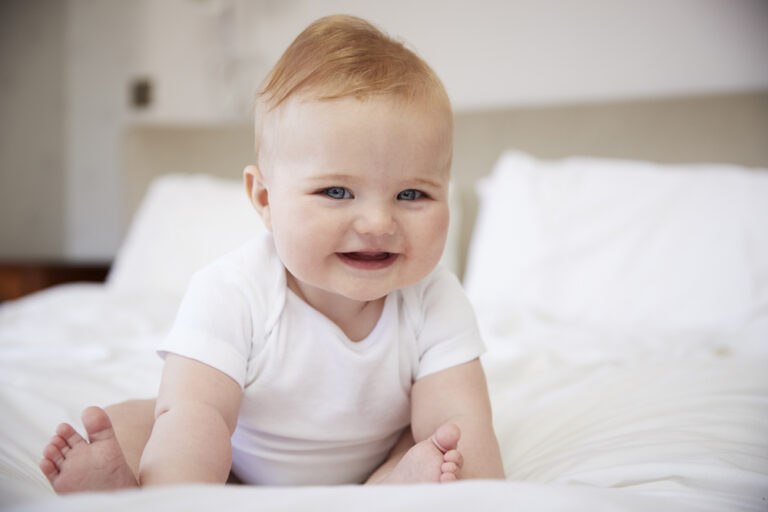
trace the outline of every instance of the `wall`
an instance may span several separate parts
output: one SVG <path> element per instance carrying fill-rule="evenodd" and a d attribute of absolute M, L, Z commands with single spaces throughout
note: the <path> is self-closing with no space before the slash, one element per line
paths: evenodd
<path fill-rule="evenodd" d="M 66 197 L 66 245 L 63 257 L 78 260 L 111 260 L 124 234 L 119 227 L 121 222 L 122 199 L 120 177 L 120 156 L 121 134 L 129 114 L 129 82 L 137 73 L 136 68 L 137 54 L 135 41 L 138 15 L 132 3 L 121 0 L 68 0 L 67 4 L 67 76 L 66 87 L 68 112 L 67 119 L 67 181 L 64 190 Z"/>
<path fill-rule="evenodd" d="M 2 0 L 0 7 L 0 258 L 27 258 L 44 259 L 59 256 L 65 251 L 66 218 L 65 213 L 66 163 L 65 114 L 65 26 L 63 21 L 66 5 L 57 0 Z"/>
<path fill-rule="evenodd" d="M 255 85 L 297 33 L 315 18 L 338 11 L 365 16 L 394 36 L 403 38 L 431 63 L 442 78 L 458 110 L 534 104 L 545 104 L 768 89 L 768 2 L 761 0 L 516 0 L 477 0 L 470 3 L 457 0 L 323 0 L 64 0 L 2 1 L 2 73 L 19 76 L 24 85 L 2 102 L 2 139 L 0 248 L 12 247 L 21 255 L 43 253 L 75 259 L 112 258 L 121 238 L 120 136 L 124 126 L 139 123 L 212 123 L 247 118 Z M 149 76 L 154 86 L 154 104 L 144 111 L 130 110 L 127 101 L 130 80 Z M 47 132 L 39 127 L 23 132 L 15 127 L 31 122 L 24 117 L 36 107 L 64 94 L 65 102 L 42 107 L 52 115 Z M 33 92 L 34 74 L 25 74 L 27 68 L 44 69 L 49 74 L 45 92 Z M 54 26 L 40 42 L 29 37 L 27 27 L 38 22 Z M 26 4 L 50 6 L 30 20 L 20 14 Z M 35 151 L 10 143 L 9 133 L 35 143 Z M 43 178 L 51 186 L 41 195 L 30 195 Z M 66 33 L 66 46 L 57 46 L 62 30 Z M 49 126 L 60 126 L 63 120 L 66 137 Z M 56 71 L 59 62 L 66 62 L 66 71 Z M 32 234 L 24 240 L 15 236 L 20 232 Z M 46 51 L 35 50 L 37 44 L 47 44 Z"/>
<path fill-rule="evenodd" d="M 260 47 L 265 58 L 271 62 L 298 31 L 312 19 L 334 11 L 364 15 L 394 34 L 406 38 L 433 66 L 444 81 L 458 110 L 508 105 L 575 102 L 576 101 L 689 94 L 759 88 L 768 84 L 768 2 L 761 0 L 581 0 L 577 2 L 559 0 L 477 1 L 446 0 L 379 2 L 293 0 L 286 3 L 268 2 L 274 8 L 258 25 Z"/>
<path fill-rule="evenodd" d="M 414 47 L 433 66 L 444 81 L 457 110 L 528 104 L 544 104 L 756 90 L 768 86 L 768 3 L 764 0 L 521 0 L 479 0 L 469 3 L 462 0 L 366 0 L 234 0 L 214 2 L 190 2 L 186 0 L 146 1 L 146 60 L 158 80 L 158 103 L 146 118 L 200 119 L 218 110 L 220 115 L 233 116 L 246 114 L 254 87 L 294 37 L 311 21 L 327 14 L 342 12 L 363 16 Z M 188 73 L 196 77 L 195 83 L 183 82 Z M 229 100 L 227 111 L 225 95 L 240 95 Z M 177 99 L 169 98 L 171 89 L 176 91 Z"/>

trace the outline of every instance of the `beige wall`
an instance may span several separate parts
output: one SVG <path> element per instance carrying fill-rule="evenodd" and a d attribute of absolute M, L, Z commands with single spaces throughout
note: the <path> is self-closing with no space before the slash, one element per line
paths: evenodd
<path fill-rule="evenodd" d="M 0 259 L 22 258 L 48 258 L 60 256 L 64 252 L 66 228 L 65 202 L 66 186 L 65 93 L 65 19 L 66 3 L 59 0 L 1 0 L 0 5 Z"/>
<path fill-rule="evenodd" d="M 137 39 L 135 27 L 136 5 L 135 0 L 66 0 L 67 8 L 67 190 L 67 228 L 65 257 L 76 260 L 111 259 L 120 243 L 122 234 L 117 228 L 121 219 L 121 188 L 119 172 L 121 134 L 126 125 L 129 111 L 129 88 L 131 80 L 139 74 L 133 63 Z"/>

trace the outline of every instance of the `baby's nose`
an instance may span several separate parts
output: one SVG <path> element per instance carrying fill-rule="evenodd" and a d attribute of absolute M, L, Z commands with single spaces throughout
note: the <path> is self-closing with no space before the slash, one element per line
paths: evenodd
<path fill-rule="evenodd" d="M 385 206 L 371 206 L 361 210 L 357 216 L 354 223 L 354 228 L 359 234 L 376 236 L 391 235 L 395 233 L 396 227 L 396 222 L 391 209 Z"/>

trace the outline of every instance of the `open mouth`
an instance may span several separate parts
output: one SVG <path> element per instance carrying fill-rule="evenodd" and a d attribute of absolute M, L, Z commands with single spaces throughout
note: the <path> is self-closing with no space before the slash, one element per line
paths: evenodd
<path fill-rule="evenodd" d="M 346 252 L 344 253 L 337 253 L 338 257 L 345 263 L 356 268 L 373 270 L 385 268 L 392 264 L 399 255 L 395 253 L 383 252 Z"/>

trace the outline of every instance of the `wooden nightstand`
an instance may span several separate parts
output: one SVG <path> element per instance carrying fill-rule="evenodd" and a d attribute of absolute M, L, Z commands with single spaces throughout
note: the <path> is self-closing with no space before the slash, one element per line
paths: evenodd
<path fill-rule="evenodd" d="M 76 263 L 35 261 L 29 262 L 0 262 L 0 301 L 15 299 L 42 289 L 58 284 L 79 281 L 103 282 L 109 270 L 109 263 L 80 264 Z"/>

